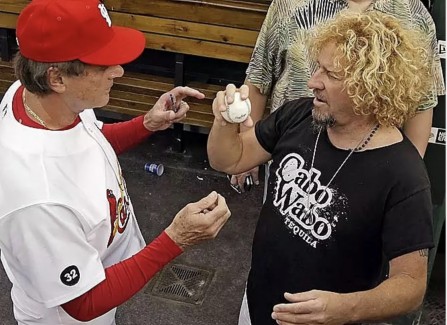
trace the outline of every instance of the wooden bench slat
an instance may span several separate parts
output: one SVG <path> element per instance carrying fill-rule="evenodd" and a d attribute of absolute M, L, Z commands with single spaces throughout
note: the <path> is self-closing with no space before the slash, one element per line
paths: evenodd
<path fill-rule="evenodd" d="M 152 81 L 168 84 L 174 84 L 174 78 L 167 77 L 145 73 L 129 71 L 125 71 L 125 72 L 124 76 L 130 79 L 138 79 Z M 122 78 L 117 79 L 118 80 Z"/>
<path fill-rule="evenodd" d="M 216 26 L 202 23 L 155 17 L 121 13 L 117 12 L 111 12 L 111 18 L 114 24 L 122 26 L 134 28 L 147 32 L 166 35 L 172 35 L 178 37 L 191 38 L 238 45 L 253 47 L 257 39 L 258 31 L 244 30 L 232 27 Z"/>
<path fill-rule="evenodd" d="M 173 86 L 166 90 L 162 90 L 155 88 L 143 88 L 139 87 L 135 88 L 135 87 L 129 84 L 119 84 L 117 83 L 113 85 L 112 91 L 114 90 L 124 92 L 128 92 L 134 94 L 136 100 L 138 97 L 138 95 L 160 96 L 164 93 L 174 88 Z M 188 97 L 187 100 L 189 102 L 201 102 L 205 100 L 212 102 L 216 95 L 216 91 L 210 91 L 205 89 L 201 89 L 198 87 L 193 88 L 205 94 L 205 99 L 197 99 L 192 97 Z"/>
<path fill-rule="evenodd" d="M 18 14 L 27 4 L 31 2 L 31 0 L 1 0 L 0 6 L 0 10 L 3 11 L 7 12 L 16 13 Z"/>
<path fill-rule="evenodd" d="M 139 95 L 157 96 L 157 97 L 161 96 L 164 91 L 163 91 L 156 89 L 152 89 L 136 88 L 131 85 L 123 84 L 114 84 L 113 88 L 112 86 L 112 91 L 117 91 L 130 93 L 134 94 L 136 99 Z"/>
<path fill-rule="evenodd" d="M 0 93 L 3 95 L 11 85 L 12 83 L 10 81 L 0 80 Z"/>
<path fill-rule="evenodd" d="M 173 88 L 173 84 L 162 83 L 154 81 L 131 78 L 127 78 L 125 74 L 123 77 L 115 79 L 114 82 L 114 86 L 130 86 L 134 88 L 141 88 L 144 90 L 157 90 L 161 92 L 166 92 L 172 89 Z"/>
<path fill-rule="evenodd" d="M 165 35 L 145 33 L 146 39 L 146 47 L 153 49 L 173 52 L 193 55 L 212 58 L 227 60 L 244 63 L 248 63 L 251 57 L 252 49 L 251 47 L 247 47 L 203 41 L 191 39 L 183 39 Z"/>
<path fill-rule="evenodd" d="M 18 19 L 18 14 L 14 13 L 4 12 L 0 12 L 0 27 L 4 28 L 15 29 L 16 25 L 17 17 Z"/>
<path fill-rule="evenodd" d="M 16 78 L 14 72 L 15 71 L 2 71 L 2 69 L 0 69 L 0 80 L 4 80 L 5 81 L 11 82 L 11 83 L 16 80 Z"/>
<path fill-rule="evenodd" d="M 144 73 L 126 72 L 123 77 L 115 79 L 114 84 L 114 89 L 120 89 L 120 90 L 133 88 L 131 89 L 138 93 L 144 94 L 146 90 L 157 90 L 161 93 L 171 90 L 174 86 L 174 79 L 170 78 L 162 77 Z M 216 85 L 198 82 L 188 82 L 186 86 L 196 89 L 205 94 L 205 97 L 213 100 L 217 92 L 226 88 L 223 86 Z M 141 87 L 141 91 L 137 89 Z"/>
<path fill-rule="evenodd" d="M 211 108 L 212 103 L 204 101 L 200 103 L 196 103 L 189 101 L 188 103 L 190 107 L 190 109 L 187 113 L 187 117 L 188 116 L 195 113 L 199 113 L 203 115 L 204 116 L 206 115 L 208 120 L 212 121 L 214 120 L 214 116 L 212 110 L 212 106 Z"/>
<path fill-rule="evenodd" d="M 121 106 L 114 106 L 110 104 L 109 104 L 104 107 L 100 108 L 96 108 L 96 110 L 101 111 L 101 110 L 110 111 L 114 112 L 128 115 L 134 117 L 134 116 L 138 116 L 145 113 L 144 112 L 144 111 L 134 109 L 126 108 L 125 108 Z"/>
<path fill-rule="evenodd" d="M 2 65 L 4 64 L 0 63 L 0 73 L 4 73 L 9 72 L 15 73 L 14 72 L 12 65 L 12 60 L 10 64 L 9 62 L 8 65 Z M 0 62 L 4 62 L 5 61 L 0 61 Z"/>
<path fill-rule="evenodd" d="M 110 93 L 110 99 L 116 101 L 116 100 L 131 101 L 142 104 L 144 106 L 143 110 L 147 110 L 157 101 L 158 97 L 159 96 L 155 96 L 146 94 L 137 94 L 133 92 L 130 92 L 118 90 L 112 90 Z"/>
<path fill-rule="evenodd" d="M 199 115 L 188 115 L 182 122 L 183 124 L 187 124 L 192 125 L 204 127 L 209 129 L 212 127 L 213 123 L 213 119 L 209 120 L 203 118 L 203 116 Z"/>
<path fill-rule="evenodd" d="M 173 0 L 173 1 L 190 3 L 194 3 L 202 5 L 215 6 L 221 7 L 228 8 L 235 10 L 246 9 L 244 10 L 264 11 L 270 4 L 272 0 L 215 0 Z"/>
<path fill-rule="evenodd" d="M 6 61 L 0 60 L 0 67 L 12 68 L 12 62 L 10 61 Z"/>
<path fill-rule="evenodd" d="M 145 95 L 141 94 L 137 94 L 130 92 L 116 90 L 112 90 L 110 94 L 110 98 L 109 105 L 116 106 L 121 106 L 127 108 L 131 108 L 140 111 L 144 113 L 148 111 L 158 100 L 159 96 Z M 211 106 L 213 101 L 209 99 L 204 99 L 200 100 L 191 98 L 186 100 L 190 107 L 190 112 L 193 111 L 205 113 L 212 115 L 212 111 Z"/>
<path fill-rule="evenodd" d="M 112 89 L 123 91 L 128 91 L 132 92 L 136 94 L 146 94 L 151 95 L 156 94 L 161 95 L 165 92 L 167 92 L 174 88 L 173 84 L 169 85 L 164 85 L 147 83 L 146 80 L 131 79 L 127 79 L 124 77 L 116 80 Z M 213 100 L 215 97 L 218 90 L 224 90 L 224 86 L 214 86 L 217 88 L 208 88 L 209 84 L 194 82 L 196 83 L 188 83 L 187 86 L 195 89 L 203 93 L 204 93 L 206 99 Z M 193 98 L 189 98 L 190 101 L 201 101 L 201 100 Z"/>
<path fill-rule="evenodd" d="M 210 114 L 204 114 L 199 112 L 189 111 L 186 118 L 181 123 L 211 128 L 213 119 L 210 119 Z M 128 108 L 124 108 L 120 106 L 107 105 L 107 106 L 103 108 L 97 109 L 99 111 L 104 110 L 113 112 L 121 114 L 126 114 L 130 116 L 137 116 L 145 113 L 146 112 L 136 109 Z"/>
<path fill-rule="evenodd" d="M 192 21 L 224 26 L 229 26 L 249 30 L 259 31 L 268 9 L 268 4 L 247 3 L 235 1 L 205 1 L 177 0 L 173 1 L 159 0 L 130 0 L 126 1 L 118 0 L 107 0 L 107 7 L 111 12 L 116 11 L 120 12 L 133 13 L 138 12 L 139 14 L 157 17 L 169 18 L 186 21 Z"/>

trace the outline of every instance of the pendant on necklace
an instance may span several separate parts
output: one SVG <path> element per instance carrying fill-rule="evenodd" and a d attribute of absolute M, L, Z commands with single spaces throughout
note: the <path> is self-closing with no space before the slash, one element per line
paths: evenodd
<path fill-rule="evenodd" d="M 312 212 L 312 209 L 305 207 L 303 211 L 304 216 L 308 217 L 307 216 Z"/>
<path fill-rule="evenodd" d="M 305 207 L 307 208 L 304 208 L 303 213 L 304 217 L 302 219 L 306 225 L 311 225 L 315 222 L 314 211 L 314 207 L 309 208 Z"/>

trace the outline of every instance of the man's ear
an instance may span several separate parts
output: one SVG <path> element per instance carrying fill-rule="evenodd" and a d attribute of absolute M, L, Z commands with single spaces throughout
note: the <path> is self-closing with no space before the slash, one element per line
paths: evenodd
<path fill-rule="evenodd" d="M 53 91 L 57 93 L 62 93 L 65 91 L 66 85 L 64 84 L 64 80 L 58 68 L 54 67 L 50 67 L 47 71 L 48 84 Z"/>

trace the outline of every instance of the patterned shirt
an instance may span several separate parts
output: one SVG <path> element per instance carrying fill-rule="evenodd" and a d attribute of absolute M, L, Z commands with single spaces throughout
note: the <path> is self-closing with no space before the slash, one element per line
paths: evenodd
<path fill-rule="evenodd" d="M 309 57 L 305 44 L 317 25 L 331 19 L 342 10 L 348 8 L 348 0 L 273 0 L 270 6 L 258 37 L 257 41 L 251 60 L 247 69 L 247 80 L 260 89 L 261 93 L 270 97 L 272 113 L 285 102 L 302 97 L 314 96 L 307 85 L 307 81 L 316 69 L 316 65 Z M 430 55 L 433 59 L 433 75 L 434 83 L 433 90 L 425 103 L 419 107 L 420 112 L 437 106 L 437 95 L 445 95 L 445 89 L 441 65 L 437 50 L 437 45 L 435 25 L 431 16 L 420 0 L 375 0 L 370 6 L 368 10 L 377 10 L 392 15 L 400 20 L 408 27 L 421 30 L 425 34 L 430 43 Z"/>

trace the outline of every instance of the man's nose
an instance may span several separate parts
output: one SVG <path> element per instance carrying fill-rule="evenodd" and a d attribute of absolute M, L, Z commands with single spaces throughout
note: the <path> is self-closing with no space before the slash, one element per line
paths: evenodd
<path fill-rule="evenodd" d="M 324 87 L 323 83 L 321 82 L 319 70 L 318 70 L 314 72 L 308 81 L 308 83 L 307 84 L 310 89 L 323 89 Z"/>
<path fill-rule="evenodd" d="M 122 77 L 124 73 L 124 70 L 121 65 L 117 65 L 110 67 L 111 69 L 110 74 L 110 78 L 112 79 Z"/>

